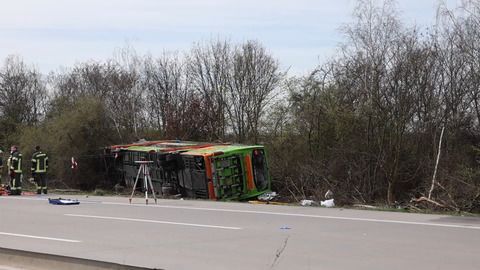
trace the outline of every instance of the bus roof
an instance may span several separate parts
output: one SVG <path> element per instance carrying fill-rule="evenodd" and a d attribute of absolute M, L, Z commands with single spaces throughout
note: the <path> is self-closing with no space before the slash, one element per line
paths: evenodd
<path fill-rule="evenodd" d="M 163 140 L 161 141 L 144 141 L 130 144 L 120 145 L 114 145 L 107 148 L 113 151 L 126 151 L 149 152 L 161 152 L 165 153 L 176 152 L 182 152 L 183 154 L 194 155 L 211 155 L 220 152 L 229 152 L 248 149 L 263 148 L 261 145 L 247 145 L 227 143 L 217 143 L 195 142 L 189 141 L 167 140 Z"/>
<path fill-rule="evenodd" d="M 244 150 L 253 149 L 263 148 L 263 146 L 259 145 L 248 145 L 232 144 L 230 145 L 217 145 L 200 148 L 188 150 L 189 151 L 182 152 L 183 155 L 200 155 L 204 156 L 213 155 L 231 152 Z"/>

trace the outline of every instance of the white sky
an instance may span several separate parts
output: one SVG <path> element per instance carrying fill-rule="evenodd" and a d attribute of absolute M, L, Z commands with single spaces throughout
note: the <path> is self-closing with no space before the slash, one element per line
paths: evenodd
<path fill-rule="evenodd" d="M 111 57 L 115 50 L 128 44 L 133 47 L 141 54 L 150 53 L 154 56 L 160 54 L 164 51 L 184 51 L 189 49 L 194 42 L 208 41 L 213 38 L 227 38 L 234 42 L 240 42 L 251 39 L 259 40 L 280 61 L 282 68 L 289 68 L 292 74 L 303 74 L 334 54 L 339 43 L 343 41 L 343 37 L 339 29 L 343 24 L 348 23 L 356 1 L 350 0 L 98 0 L 0 0 L 0 62 L 11 54 L 20 55 L 26 62 L 34 65 L 45 73 L 56 70 L 62 66 L 68 67 L 80 62 L 92 59 L 99 60 Z M 402 19 L 408 25 L 429 25 L 433 23 L 438 0 L 397 0 Z M 462 0 L 444 0 L 451 9 Z"/>

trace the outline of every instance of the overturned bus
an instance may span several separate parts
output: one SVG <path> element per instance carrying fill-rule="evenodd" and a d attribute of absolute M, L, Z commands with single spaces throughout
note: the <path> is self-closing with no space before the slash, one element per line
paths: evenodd
<path fill-rule="evenodd" d="M 271 187 L 265 150 L 262 145 L 244 145 L 224 143 L 205 143 L 178 141 L 164 141 L 147 141 L 126 145 L 116 145 L 105 148 L 106 164 L 112 164 L 118 182 L 127 187 L 132 187 L 135 181 L 139 167 L 135 161 L 146 160 L 153 161 L 149 167 L 152 180 L 155 190 L 165 192 L 174 192 L 186 197 L 216 200 L 243 200 L 255 197 L 269 191 Z"/>

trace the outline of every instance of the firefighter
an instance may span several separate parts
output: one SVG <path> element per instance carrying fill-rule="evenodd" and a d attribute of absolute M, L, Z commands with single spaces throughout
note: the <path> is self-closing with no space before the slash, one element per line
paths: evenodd
<path fill-rule="evenodd" d="M 42 192 L 47 195 L 47 180 L 48 158 L 47 154 L 42 152 L 40 148 L 40 146 L 36 146 L 35 151 L 35 153 L 33 154 L 31 162 L 32 162 L 31 171 L 33 179 L 34 178 L 37 188 L 37 194 L 41 194 Z"/>
<path fill-rule="evenodd" d="M 10 191 L 10 195 L 21 195 L 22 189 L 22 155 L 19 151 L 17 146 L 13 145 L 11 148 L 10 156 L 8 160 L 9 172 L 11 179 Z"/>

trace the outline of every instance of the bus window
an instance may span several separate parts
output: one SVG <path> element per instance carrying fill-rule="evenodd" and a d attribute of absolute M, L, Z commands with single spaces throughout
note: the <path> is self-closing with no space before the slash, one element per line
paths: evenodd
<path fill-rule="evenodd" d="M 268 188 L 267 169 L 264 153 L 265 152 L 261 149 L 254 149 L 252 155 L 252 163 L 254 175 L 254 179 L 257 190 L 261 191 L 266 189 Z"/>

